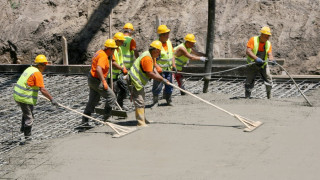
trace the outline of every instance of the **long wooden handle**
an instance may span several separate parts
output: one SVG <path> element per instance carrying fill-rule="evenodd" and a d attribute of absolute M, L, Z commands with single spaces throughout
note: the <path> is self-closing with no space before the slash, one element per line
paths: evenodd
<path fill-rule="evenodd" d="M 179 90 L 184 92 L 204 102 L 224 112 L 234 117 L 235 115 L 233 113 L 229 112 L 228 111 L 221 108 L 201 98 L 193 94 L 192 93 L 180 88 L 180 87 L 177 86 L 169 82 L 167 82 L 167 84 L 175 88 L 179 89 Z"/>
<path fill-rule="evenodd" d="M 290 78 L 294 83 L 299 92 L 301 93 L 304 98 L 308 103 L 311 107 L 312 105 L 305 95 L 304 94 L 300 89 L 294 80 L 288 72 L 289 71 L 285 71 L 287 70 L 280 65 L 281 64 L 275 63 L 282 69 L 283 69 Z"/>

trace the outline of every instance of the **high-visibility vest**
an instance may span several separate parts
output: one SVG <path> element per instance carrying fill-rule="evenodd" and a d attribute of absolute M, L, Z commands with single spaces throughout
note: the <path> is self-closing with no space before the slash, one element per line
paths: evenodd
<path fill-rule="evenodd" d="M 122 50 L 119 48 L 114 51 L 114 55 L 116 60 L 116 63 L 122 67 L 124 67 L 123 61 Z M 122 71 L 118 69 L 117 69 L 114 67 L 112 67 L 112 75 L 113 79 L 117 79 L 118 75 L 121 74 Z M 108 78 L 110 78 L 110 72 L 108 75 Z"/>
<path fill-rule="evenodd" d="M 167 51 L 162 47 L 160 58 L 157 59 L 157 64 L 164 70 L 170 70 L 172 65 L 173 53 L 173 49 L 171 41 L 168 39 L 166 43 L 168 48 L 168 51 Z"/>
<path fill-rule="evenodd" d="M 176 67 L 178 71 L 182 71 L 183 65 L 184 67 L 187 63 L 189 59 L 190 58 L 188 58 L 183 55 L 178 57 L 176 55 L 175 57 L 175 61 Z M 186 52 L 191 53 L 192 49 L 190 48 L 186 48 L 185 43 L 181 43 L 181 44 L 174 48 L 174 51 L 177 51 L 175 50 L 181 47 L 183 47 L 188 51 Z"/>
<path fill-rule="evenodd" d="M 147 75 L 143 70 L 140 63 L 143 58 L 147 56 L 152 57 L 149 51 L 145 51 L 137 58 L 131 68 L 130 67 L 129 75 L 133 84 L 138 91 L 142 89 L 147 83 L 150 79 Z"/>
<path fill-rule="evenodd" d="M 131 41 L 133 38 L 129 36 L 125 36 L 125 40 L 122 46 L 119 47 L 121 48 L 123 55 L 123 62 L 126 68 L 129 69 L 130 69 L 134 61 L 135 61 L 134 52 L 132 49 L 130 52 L 130 47 Z"/>
<path fill-rule="evenodd" d="M 269 43 L 271 42 L 267 40 L 265 44 L 265 55 L 264 59 L 265 63 L 260 67 L 264 68 L 268 63 L 268 52 L 270 48 L 271 43 Z M 261 36 L 255 36 L 254 39 L 254 47 L 252 51 L 255 55 L 257 54 L 259 47 L 259 37 Z M 254 62 L 254 59 L 248 56 L 247 57 L 247 62 L 249 63 Z"/>
<path fill-rule="evenodd" d="M 39 72 L 38 68 L 31 66 L 24 71 L 17 82 L 14 87 L 14 91 L 13 96 L 15 101 L 23 103 L 32 105 L 36 105 L 38 96 L 38 93 L 39 87 L 35 86 L 30 87 L 27 83 L 28 78 L 36 72 Z"/>

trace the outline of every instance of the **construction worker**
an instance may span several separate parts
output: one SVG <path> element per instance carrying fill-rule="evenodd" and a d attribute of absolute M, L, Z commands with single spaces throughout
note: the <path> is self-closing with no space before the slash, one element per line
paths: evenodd
<path fill-rule="evenodd" d="M 128 110 L 128 108 L 123 106 L 123 102 L 126 97 L 127 93 L 126 86 L 124 85 L 120 85 L 121 81 L 118 81 L 119 76 L 122 72 L 125 76 L 128 72 L 123 62 L 123 53 L 121 48 L 117 48 L 114 52 L 112 60 L 112 77 L 113 81 L 114 91 L 117 97 L 117 101 L 120 107 L 125 110 Z M 122 32 L 118 32 L 114 35 L 113 39 L 115 40 L 117 46 L 119 47 L 124 43 L 125 39 L 124 35 Z M 107 77 L 110 77 L 110 73 L 109 76 Z"/>
<path fill-rule="evenodd" d="M 177 71 L 175 63 L 175 58 L 173 54 L 174 51 L 172 45 L 171 41 L 169 39 L 170 29 L 165 25 L 160 25 L 157 30 L 157 32 L 159 35 L 159 41 L 162 43 L 162 47 L 160 56 L 157 60 L 157 64 L 161 67 L 163 71 L 169 70 Z M 159 103 L 158 102 L 158 97 L 162 90 L 163 84 L 162 82 L 157 81 L 153 81 L 153 86 L 152 90 L 153 94 L 153 104 Z M 165 85 L 165 87 L 163 93 L 163 98 L 166 99 L 167 105 L 172 105 L 171 94 L 172 96 L 173 87 L 169 85 Z M 161 72 L 162 76 L 166 79 L 171 83 L 172 83 L 173 77 L 171 72 Z"/>
<path fill-rule="evenodd" d="M 150 79 L 153 79 L 160 82 L 167 84 L 168 80 L 164 78 L 155 70 L 154 66 L 156 63 L 156 58 L 159 57 L 160 53 L 162 49 L 162 43 L 157 40 L 151 43 L 148 51 L 143 52 L 136 60 L 131 68 L 129 72 L 128 84 L 132 84 L 132 97 L 134 102 L 137 122 L 138 122 L 137 126 L 146 126 L 145 111 L 145 105 L 144 101 L 145 97 L 144 87 Z"/>
<path fill-rule="evenodd" d="M 120 46 L 121 49 L 123 53 L 123 57 L 125 66 L 127 69 L 130 69 L 135 59 L 139 57 L 139 54 L 136 48 L 136 41 L 131 37 L 134 30 L 133 25 L 130 23 L 126 23 L 123 28 L 125 39 L 125 40 L 122 46 Z"/>
<path fill-rule="evenodd" d="M 199 60 L 203 62 L 205 62 L 207 59 L 203 53 L 197 51 L 193 48 L 195 43 L 196 43 L 195 36 L 192 34 L 187 34 L 184 39 L 186 40 L 184 41 L 186 42 L 182 43 L 174 48 L 174 51 L 176 66 L 178 72 L 181 72 L 183 67 L 188 63 L 189 59 L 192 60 Z M 180 88 L 185 89 L 184 84 L 184 79 L 183 75 L 179 73 L 174 73 L 176 74 L 173 74 Z M 185 93 L 181 91 L 180 90 L 181 95 L 185 95 Z"/>
<path fill-rule="evenodd" d="M 45 69 L 48 63 L 47 59 L 45 55 L 39 54 L 41 55 L 36 56 L 35 61 L 34 60 L 35 65 L 28 67 L 22 74 L 17 82 L 14 87 L 14 91 L 13 95 L 14 99 L 21 109 L 23 114 L 22 118 L 20 131 L 24 134 L 25 139 L 19 143 L 22 145 L 30 141 L 31 131 L 34 119 L 33 109 L 37 102 L 38 94 L 39 89 L 44 96 L 50 100 L 53 105 L 59 105 L 57 103 L 46 89 L 44 83 L 42 73 Z"/>
<path fill-rule="evenodd" d="M 102 50 L 97 51 L 92 59 L 92 63 L 90 72 L 88 76 L 89 95 L 89 99 L 83 114 L 90 116 L 94 111 L 95 106 L 99 103 L 100 95 L 106 99 L 105 108 L 104 106 L 105 113 L 104 120 L 108 120 L 111 115 L 111 111 L 116 101 L 116 97 L 112 89 L 108 87 L 106 80 L 108 74 L 109 68 L 109 59 L 114 53 L 114 52 L 118 47 L 113 39 L 107 39 L 104 44 L 105 48 Z M 82 124 L 81 122 L 83 128 L 89 127 L 88 121 L 87 117 L 83 116 L 82 119 Z"/>
<path fill-rule="evenodd" d="M 271 35 L 271 31 L 269 27 L 264 27 L 259 31 L 261 32 L 260 36 L 255 36 L 250 38 L 247 44 L 246 55 L 247 53 L 247 62 L 250 63 L 255 62 L 255 64 L 249 65 L 247 69 L 247 75 L 245 83 L 245 96 L 246 98 L 250 98 L 252 90 L 254 86 L 256 74 L 260 74 L 263 80 L 266 87 L 267 97 L 269 99 L 271 98 L 272 80 L 268 64 L 268 61 L 272 62 L 272 65 L 276 63 L 272 54 L 272 46 L 269 40 L 269 39 Z"/>

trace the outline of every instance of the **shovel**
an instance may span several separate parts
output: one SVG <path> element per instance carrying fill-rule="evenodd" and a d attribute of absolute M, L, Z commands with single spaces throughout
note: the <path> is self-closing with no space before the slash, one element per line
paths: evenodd
<path fill-rule="evenodd" d="M 244 130 L 244 132 L 250 132 L 254 130 L 258 127 L 262 125 L 263 123 L 259 121 L 252 121 L 246 118 L 236 114 L 231 113 L 209 102 L 193 94 L 192 93 L 185 90 L 169 82 L 167 82 L 167 84 L 175 88 L 179 89 L 179 90 L 188 94 L 210 105 L 232 116 L 239 120 L 242 123 L 247 127 Z"/>

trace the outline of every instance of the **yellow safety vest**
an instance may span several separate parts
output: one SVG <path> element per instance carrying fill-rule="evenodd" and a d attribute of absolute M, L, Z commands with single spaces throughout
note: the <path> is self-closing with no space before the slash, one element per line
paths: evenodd
<path fill-rule="evenodd" d="M 131 79 L 132 84 L 133 84 L 138 91 L 142 89 L 147 83 L 150 79 L 147 75 L 143 70 L 140 63 L 143 58 L 147 56 L 152 57 L 149 51 L 145 51 L 136 59 L 134 63 L 130 69 L 129 75 Z"/>
<path fill-rule="evenodd" d="M 121 48 L 123 55 L 123 62 L 126 68 L 129 69 L 130 69 L 134 61 L 135 61 L 134 52 L 132 49 L 130 52 L 130 47 L 131 41 L 133 38 L 129 36 L 125 36 L 125 40 L 122 46 L 119 47 Z"/>
<path fill-rule="evenodd" d="M 172 65 L 173 53 L 173 49 L 171 41 L 168 39 L 166 43 L 167 43 L 168 49 L 168 51 L 166 51 L 162 46 L 161 54 L 159 59 L 157 59 L 157 64 L 164 70 L 170 70 Z"/>
<path fill-rule="evenodd" d="M 267 52 L 269 51 L 271 43 L 269 42 L 271 41 L 266 41 L 265 46 L 265 56 L 264 58 L 265 62 L 261 68 L 264 68 L 268 63 L 268 54 Z M 254 47 L 252 51 L 255 55 L 257 54 L 259 46 L 259 37 L 261 36 L 255 36 L 254 39 Z M 247 57 L 247 62 L 249 63 L 254 62 L 254 59 L 248 56 Z"/>
<path fill-rule="evenodd" d="M 119 48 L 114 51 L 114 55 L 116 60 L 116 63 L 122 67 L 124 67 L 123 60 L 122 50 Z M 118 75 L 121 74 L 122 71 L 117 69 L 113 67 L 112 68 L 112 75 L 113 79 L 117 79 Z M 108 75 L 108 78 L 110 78 L 110 72 Z"/>
<path fill-rule="evenodd" d="M 28 78 L 36 72 L 39 72 L 39 69 L 35 67 L 31 66 L 24 71 L 17 82 L 14 87 L 14 91 L 13 96 L 15 101 L 23 103 L 32 105 L 36 105 L 38 96 L 38 93 L 39 87 L 35 86 L 30 87 L 27 83 Z"/>
<path fill-rule="evenodd" d="M 175 57 L 175 61 L 176 67 L 178 71 L 182 71 L 182 69 L 187 63 L 189 59 L 190 58 L 188 58 L 183 55 L 178 57 L 176 55 Z M 186 52 L 191 53 L 192 49 L 190 48 L 186 48 L 185 43 L 181 43 L 181 44 L 174 48 L 174 51 L 177 51 L 175 50 L 181 47 L 183 47 L 188 51 Z"/>

